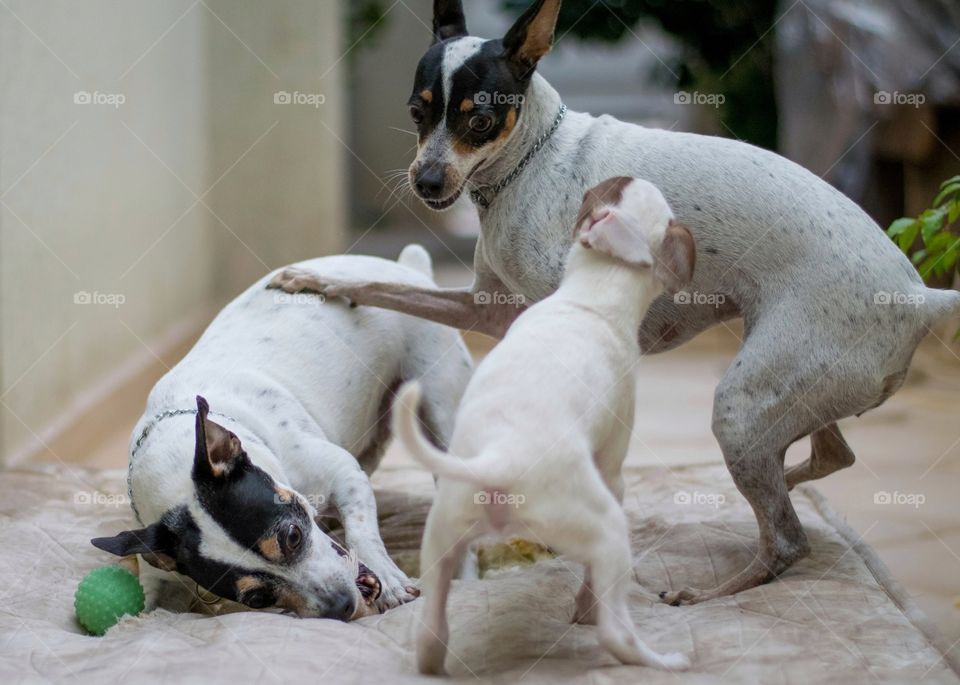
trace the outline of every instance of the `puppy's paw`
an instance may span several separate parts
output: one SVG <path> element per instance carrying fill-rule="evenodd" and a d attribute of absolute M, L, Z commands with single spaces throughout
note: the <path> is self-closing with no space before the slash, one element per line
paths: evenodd
<path fill-rule="evenodd" d="M 702 600 L 702 592 L 693 588 L 686 587 L 680 590 L 659 592 L 659 597 L 662 603 L 674 606 L 688 605 L 697 603 Z"/>
<path fill-rule="evenodd" d="M 675 652 L 661 655 L 660 660 L 662 668 L 669 671 L 683 671 L 689 669 L 690 665 L 691 665 L 688 657 L 681 653 Z"/>

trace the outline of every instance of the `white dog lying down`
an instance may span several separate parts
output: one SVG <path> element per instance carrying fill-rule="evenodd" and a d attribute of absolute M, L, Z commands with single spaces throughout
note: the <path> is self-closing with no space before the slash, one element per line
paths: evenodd
<path fill-rule="evenodd" d="M 426 522 L 421 558 L 421 587 L 426 597 L 416 650 L 420 672 L 442 674 L 448 636 L 445 608 L 449 584 L 467 543 L 488 533 L 519 535 L 536 540 L 585 565 L 585 580 L 576 600 L 575 622 L 598 624 L 599 642 L 622 662 L 678 670 L 690 665 L 684 654 L 658 654 L 637 637 L 626 603 L 632 573 L 627 521 L 621 507 L 624 486 L 621 471 L 633 425 L 635 390 L 634 368 L 640 357 L 635 334 L 651 302 L 661 293 L 663 284 L 673 288 L 693 276 L 694 242 L 687 229 L 673 222 L 671 210 L 657 188 L 645 181 L 618 176 L 587 192 L 576 228 L 581 234 L 569 253 L 562 282 L 556 293 L 532 306 L 513 323 L 506 336 L 484 360 L 469 383 L 458 412 L 449 456 L 431 445 L 421 433 L 416 419 L 421 392 L 417 382 L 404 385 L 394 405 L 394 433 L 417 459 L 439 476 L 437 497 Z"/>

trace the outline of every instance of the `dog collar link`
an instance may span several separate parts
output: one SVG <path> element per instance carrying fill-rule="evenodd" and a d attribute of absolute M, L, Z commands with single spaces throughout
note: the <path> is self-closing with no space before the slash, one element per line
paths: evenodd
<path fill-rule="evenodd" d="M 470 196 L 474 204 L 484 209 L 488 208 L 492 202 L 501 191 L 516 179 L 534 156 L 559 127 L 567 112 L 566 104 L 562 104 L 550 128 L 541 135 L 512 171 L 495 185 L 470 191 Z"/>
<path fill-rule="evenodd" d="M 197 415 L 198 409 L 178 409 L 176 410 L 167 410 L 156 415 L 148 422 L 135 442 L 130 454 L 130 458 L 128 464 L 127 485 L 128 491 L 128 500 L 135 516 L 138 522 L 143 525 L 140 515 L 133 498 L 132 489 L 132 474 L 133 462 L 136 455 L 142 444 L 156 425 L 163 420 L 169 418 L 182 415 Z M 238 421 L 229 416 L 210 411 L 209 414 L 223 417 L 236 423 Z"/>

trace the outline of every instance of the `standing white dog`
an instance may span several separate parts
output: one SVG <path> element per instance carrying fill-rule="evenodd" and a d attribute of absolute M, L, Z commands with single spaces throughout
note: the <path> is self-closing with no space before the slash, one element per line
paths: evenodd
<path fill-rule="evenodd" d="M 481 365 L 467 388 L 457 418 L 448 455 L 427 442 L 417 423 L 421 387 L 415 381 L 402 387 L 395 404 L 394 433 L 415 457 L 439 476 L 438 492 L 426 524 L 421 557 L 421 586 L 427 595 L 417 648 L 418 668 L 425 673 L 442 673 L 448 635 L 445 611 L 448 587 L 465 546 L 480 535 L 495 533 L 529 536 L 586 565 L 584 584 L 577 597 L 574 621 L 598 624 L 599 642 L 622 662 L 671 669 L 685 669 L 689 663 L 685 655 L 655 653 L 636 636 L 626 602 L 631 576 L 631 559 L 627 520 L 621 508 L 624 487 L 621 472 L 633 425 L 635 390 L 634 368 L 640 357 L 635 334 L 645 313 L 665 283 L 690 280 L 695 250 L 690 232 L 673 221 L 670 209 L 659 190 L 648 182 L 618 176 L 587 192 L 576 228 L 580 236 L 568 254 L 565 274 L 557 292 L 524 312 Z"/>

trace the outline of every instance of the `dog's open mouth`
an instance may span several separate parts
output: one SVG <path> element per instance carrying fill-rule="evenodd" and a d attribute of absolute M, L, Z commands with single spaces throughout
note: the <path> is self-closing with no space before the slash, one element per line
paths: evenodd
<path fill-rule="evenodd" d="M 380 595 L 382 591 L 382 587 L 379 578 L 367 567 L 363 563 L 359 563 L 359 573 L 356 579 L 356 585 L 364 601 L 369 605 L 373 603 Z"/>
<path fill-rule="evenodd" d="M 423 199 L 423 202 L 431 209 L 435 211 L 441 211 L 451 206 L 459 197 L 462 194 L 463 186 L 453 194 L 447 198 L 442 200 L 437 200 Z"/>

